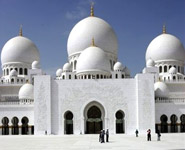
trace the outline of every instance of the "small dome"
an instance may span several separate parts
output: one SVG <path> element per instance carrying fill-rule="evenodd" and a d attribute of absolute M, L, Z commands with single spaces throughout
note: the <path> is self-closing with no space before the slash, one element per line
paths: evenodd
<path fill-rule="evenodd" d="M 75 25 L 71 31 L 69 35 L 68 40 L 67 46 L 68 56 L 70 56 L 74 54 L 79 53 L 86 49 L 88 46 L 89 48 L 89 40 L 90 42 L 93 36 L 96 41 L 96 44 L 102 49 L 106 52 L 113 54 L 117 57 L 118 41 L 115 33 L 111 26 L 105 21 L 103 19 L 96 17 L 92 16 L 94 17 L 88 17 L 82 20 Z"/>
<path fill-rule="evenodd" d="M 34 93 L 33 95 L 34 91 L 34 88 L 32 84 L 27 83 L 25 84 L 20 88 L 19 93 L 19 97 L 20 101 L 22 99 L 28 99 L 33 100 L 34 98 Z"/>
<path fill-rule="evenodd" d="M 16 77 L 18 73 L 17 72 L 14 68 L 12 71 L 11 69 L 9 76 L 11 77 L 15 76 L 13 77 Z"/>
<path fill-rule="evenodd" d="M 56 76 L 59 77 L 60 77 L 62 73 L 62 69 L 58 69 L 56 72 Z"/>
<path fill-rule="evenodd" d="M 123 66 L 121 62 L 116 62 L 114 66 L 114 71 L 120 71 L 121 70 L 122 71 L 124 67 Z"/>
<path fill-rule="evenodd" d="M 72 71 L 70 63 L 65 63 L 63 67 L 63 71 L 65 72 L 65 71 L 69 72 Z"/>
<path fill-rule="evenodd" d="M 155 63 L 150 57 L 147 61 L 147 62 L 146 66 L 149 67 L 154 67 L 155 65 Z"/>
<path fill-rule="evenodd" d="M 169 73 L 172 74 L 176 74 L 177 72 L 176 68 L 172 66 L 169 70 Z"/>
<path fill-rule="evenodd" d="M 21 62 L 26 63 L 31 65 L 34 60 L 39 61 L 40 57 L 39 56 L 39 52 L 37 48 L 33 42 L 27 38 L 26 38 L 22 36 L 18 36 L 9 40 L 4 46 L 1 53 L 1 61 L 2 65 L 7 63 L 16 62 Z"/>
<path fill-rule="evenodd" d="M 156 63 L 156 61 L 170 60 L 174 60 L 184 62 L 185 60 L 185 51 L 183 46 L 180 40 L 176 37 L 172 35 L 168 34 L 162 34 L 153 39 L 152 41 L 149 45 L 146 52 L 146 63 L 149 58 L 153 59 Z"/>
<path fill-rule="evenodd" d="M 125 72 L 125 75 L 130 76 L 130 71 L 126 66 L 123 71 Z"/>
<path fill-rule="evenodd" d="M 156 82 L 154 85 L 155 93 L 155 97 L 166 98 L 168 98 L 169 94 L 169 90 L 167 85 L 163 82 Z"/>
<path fill-rule="evenodd" d="M 37 61 L 33 61 L 32 64 L 32 69 L 40 69 L 40 63 Z"/>
<path fill-rule="evenodd" d="M 78 59 L 77 66 L 77 73 L 86 72 L 106 72 L 110 74 L 111 69 L 109 60 L 108 59 L 104 51 L 98 47 L 94 46 L 90 46 L 92 47 L 89 47 L 82 52 Z"/>

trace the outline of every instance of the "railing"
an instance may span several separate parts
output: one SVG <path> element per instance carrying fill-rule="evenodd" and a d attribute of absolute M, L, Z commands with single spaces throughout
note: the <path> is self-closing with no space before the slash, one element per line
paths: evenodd
<path fill-rule="evenodd" d="M 185 98 L 156 98 L 155 101 L 155 103 L 185 103 Z"/>
<path fill-rule="evenodd" d="M 34 101 L 33 100 L 25 101 L 27 100 L 23 101 L 6 101 L 2 102 L 1 100 L 0 105 L 33 105 L 34 103 Z"/>
<path fill-rule="evenodd" d="M 6 101 L 19 101 L 19 97 L 16 95 L 2 95 L 1 98 L 1 100 Z"/>

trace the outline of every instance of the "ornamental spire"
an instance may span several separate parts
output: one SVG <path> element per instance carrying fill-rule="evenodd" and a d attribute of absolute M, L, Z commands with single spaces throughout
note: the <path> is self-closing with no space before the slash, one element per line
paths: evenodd
<path fill-rule="evenodd" d="M 94 40 L 94 38 L 92 38 L 92 41 L 91 46 L 94 47 L 96 46 Z"/>
<path fill-rule="evenodd" d="M 94 16 L 94 2 L 91 2 L 91 11 L 90 16 Z"/>
<path fill-rule="evenodd" d="M 166 34 L 166 27 L 164 23 L 163 28 L 163 34 Z"/>
<path fill-rule="evenodd" d="M 22 25 L 20 25 L 19 36 L 23 36 L 22 31 Z"/>

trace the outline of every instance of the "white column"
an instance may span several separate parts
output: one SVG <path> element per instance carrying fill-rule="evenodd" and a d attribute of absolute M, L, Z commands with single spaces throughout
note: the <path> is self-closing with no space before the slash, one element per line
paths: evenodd
<path fill-rule="evenodd" d="M 9 126 L 9 135 L 12 135 L 12 127 Z"/>

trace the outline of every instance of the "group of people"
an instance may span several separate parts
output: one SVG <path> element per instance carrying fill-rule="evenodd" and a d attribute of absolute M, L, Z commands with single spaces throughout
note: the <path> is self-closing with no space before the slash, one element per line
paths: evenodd
<path fill-rule="evenodd" d="M 147 141 L 151 141 L 151 130 L 149 128 L 147 131 Z M 159 130 L 156 131 L 157 135 L 157 141 L 161 141 L 160 140 L 161 135 Z M 136 137 L 138 137 L 139 132 L 136 128 L 135 135 L 136 133 Z"/>
<path fill-rule="evenodd" d="M 99 142 L 101 143 L 105 143 L 105 138 L 104 140 L 106 134 L 106 142 L 109 142 L 109 130 L 107 128 L 106 132 L 105 134 L 105 130 L 101 130 L 99 136 Z"/>

